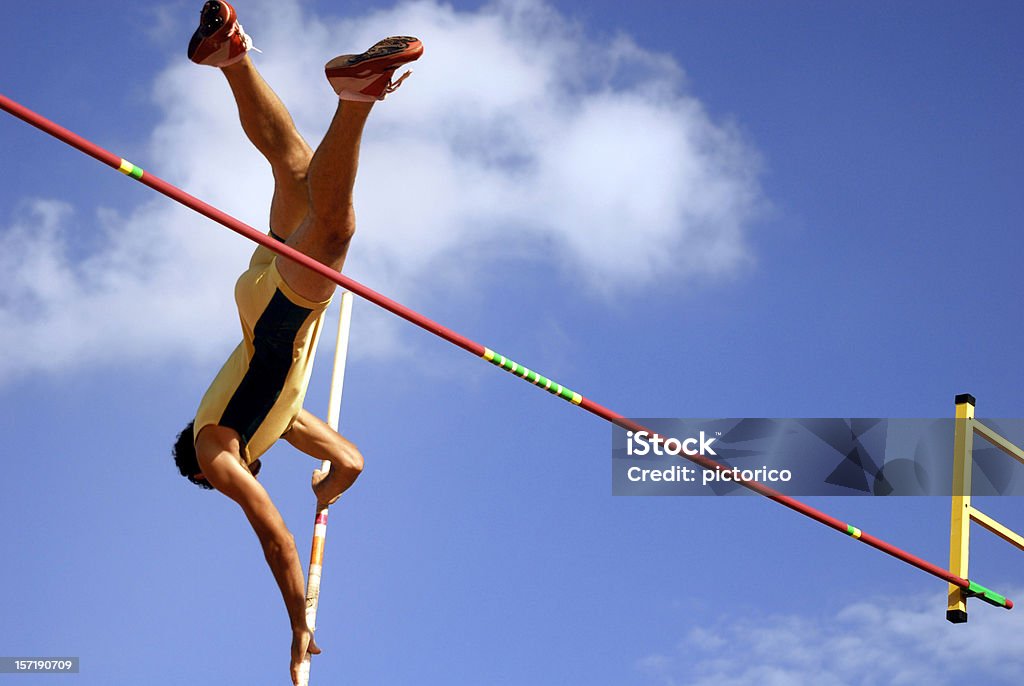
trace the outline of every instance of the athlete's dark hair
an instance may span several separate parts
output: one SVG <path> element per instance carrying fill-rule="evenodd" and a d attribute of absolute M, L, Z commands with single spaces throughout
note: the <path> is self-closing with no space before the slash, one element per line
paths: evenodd
<path fill-rule="evenodd" d="M 213 486 L 206 481 L 195 478 L 195 475 L 201 473 L 195 449 L 194 428 L 194 421 L 191 421 L 177 437 L 173 450 L 174 459 L 180 473 L 192 483 L 204 489 L 212 490 Z"/>

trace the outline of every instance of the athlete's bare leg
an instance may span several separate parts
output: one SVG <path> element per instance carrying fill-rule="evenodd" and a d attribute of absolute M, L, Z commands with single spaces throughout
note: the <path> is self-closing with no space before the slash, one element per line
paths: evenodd
<path fill-rule="evenodd" d="M 282 102 L 260 75 L 247 54 L 240 62 L 221 68 L 230 86 L 236 102 L 242 127 L 248 138 L 271 164 L 275 183 L 270 215 L 270 227 L 277 236 L 287 239 L 301 223 L 308 213 L 310 197 L 307 185 L 307 172 L 313 151 L 296 129 L 292 118 Z"/>
<path fill-rule="evenodd" d="M 308 168 L 309 212 L 298 228 L 287 241 L 290 246 L 335 270 L 341 271 L 355 228 L 353 193 L 357 170 L 360 145 L 364 125 L 374 102 L 340 101 L 328 131 L 316 151 Z M 330 298 L 336 287 L 335 283 L 287 259 L 278 259 L 278 268 L 284 281 L 299 294 L 313 301 L 322 301 Z"/>

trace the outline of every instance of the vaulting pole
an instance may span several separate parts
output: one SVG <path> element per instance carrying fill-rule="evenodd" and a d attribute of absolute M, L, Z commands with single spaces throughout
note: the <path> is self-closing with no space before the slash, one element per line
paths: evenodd
<path fill-rule="evenodd" d="M 455 345 L 620 427 L 635 431 L 650 431 L 639 424 L 457 333 L 339 273 L 219 210 L 121 158 L 116 156 L 0 94 L 0 108 L 66 143 L 286 258 L 293 260 L 358 295 Z M 1012 601 L 975 582 L 965 579 L 822 512 L 794 498 L 782 494 L 756 481 L 736 481 L 742 485 L 776 502 L 964 590 L 972 597 L 978 597 L 993 605 L 1012 609 Z M 713 470 L 725 466 L 702 456 L 684 456 L 703 468 Z"/>
<path fill-rule="evenodd" d="M 350 332 L 353 298 L 351 292 L 343 291 L 340 301 L 340 312 L 329 398 L 327 423 L 333 430 L 338 431 Z M 323 567 L 323 558 L 328 522 L 328 507 L 317 508 L 307 580 L 306 601 L 306 617 L 309 628 L 315 631 L 321 580 Z M 299 686 L 308 686 L 310 671 L 310 653 L 304 655 L 299 674 Z M 319 470 L 326 474 L 331 469 L 331 462 L 324 460 Z"/>

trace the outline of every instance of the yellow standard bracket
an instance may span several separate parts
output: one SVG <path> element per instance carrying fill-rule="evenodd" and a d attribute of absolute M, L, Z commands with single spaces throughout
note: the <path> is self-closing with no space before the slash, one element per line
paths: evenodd
<path fill-rule="evenodd" d="M 995 520 L 973 507 L 969 507 L 968 509 L 971 520 L 977 523 L 989 531 L 1015 546 L 1019 549 L 1024 550 L 1024 537 Z"/>

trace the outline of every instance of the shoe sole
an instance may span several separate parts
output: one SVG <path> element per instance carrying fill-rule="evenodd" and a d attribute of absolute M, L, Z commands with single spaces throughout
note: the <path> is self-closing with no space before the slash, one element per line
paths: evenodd
<path fill-rule="evenodd" d="M 355 55 L 343 55 L 333 59 L 325 65 L 325 72 L 328 78 L 355 76 L 351 72 L 352 68 L 359 66 L 358 73 L 367 75 L 374 72 L 380 73 L 396 69 L 403 64 L 414 61 L 422 55 L 423 51 L 422 43 L 414 37 L 399 36 L 382 40 L 363 53 Z"/>
<path fill-rule="evenodd" d="M 188 58 L 192 60 L 202 42 L 215 34 L 229 24 L 234 17 L 230 5 L 213 0 L 209 0 L 202 8 L 199 26 L 192 36 L 188 49 Z M 222 18 L 220 14 L 221 9 L 227 9 L 227 16 Z M 212 26 L 216 20 L 220 20 L 216 25 Z"/>

